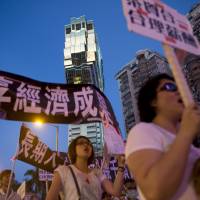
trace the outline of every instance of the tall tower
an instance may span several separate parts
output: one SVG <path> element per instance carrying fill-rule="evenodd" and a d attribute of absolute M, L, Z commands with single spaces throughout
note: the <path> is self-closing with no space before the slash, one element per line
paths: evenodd
<path fill-rule="evenodd" d="M 67 84 L 93 84 L 97 87 L 102 91 L 104 90 L 104 86 L 103 67 L 101 54 L 96 33 L 95 32 L 94 25 L 93 21 L 87 21 L 85 17 L 81 16 L 80 18 L 71 18 L 71 23 L 65 26 L 65 38 L 64 59 L 64 63 L 66 79 Z M 103 128 L 101 123 L 88 123 L 90 124 L 69 125 L 68 130 L 68 143 L 73 139 L 79 135 L 83 135 L 89 138 L 93 144 L 95 151 L 99 155 L 101 155 L 103 148 Z"/>
<path fill-rule="evenodd" d="M 163 57 L 157 53 L 146 49 L 136 52 L 136 57 L 121 69 L 115 76 L 115 77 L 118 81 L 120 94 L 122 105 L 124 120 L 127 135 L 129 131 L 140 119 L 139 118 L 139 114 L 137 106 L 137 101 L 138 93 L 140 89 L 144 82 L 153 76 L 160 73 L 166 73 L 171 75 L 171 71 L 168 64 L 167 60 Z"/>

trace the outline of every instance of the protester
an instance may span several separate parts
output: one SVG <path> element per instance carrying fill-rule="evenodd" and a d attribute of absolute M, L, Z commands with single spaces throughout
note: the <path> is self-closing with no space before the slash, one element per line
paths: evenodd
<path fill-rule="evenodd" d="M 74 173 L 75 177 L 77 180 L 77 187 L 71 171 L 70 170 L 69 166 L 62 166 L 58 167 L 55 171 L 54 177 L 49 192 L 48 192 L 46 200 L 54 200 L 58 199 L 58 194 L 62 189 L 64 193 L 65 200 L 75 200 L 80 199 L 91 200 L 100 200 L 102 193 L 101 185 L 105 191 L 110 194 L 114 196 L 120 196 L 121 191 L 123 183 L 123 176 L 125 160 L 124 156 L 119 156 L 118 163 L 118 171 L 114 183 L 110 181 L 101 173 L 96 170 L 89 169 L 88 166 L 93 162 L 94 156 L 94 150 L 92 144 L 88 138 L 83 136 L 79 136 L 70 143 L 69 147 L 68 152 L 70 160 L 72 164 L 70 166 Z M 80 192 L 81 193 L 77 192 L 79 187 Z"/>
<path fill-rule="evenodd" d="M 141 122 L 132 128 L 128 136 L 126 147 L 126 155 L 128 167 L 133 175 L 136 182 L 141 200 L 193 200 L 197 199 L 192 183 L 190 182 L 193 165 L 200 155 L 200 150 L 196 148 L 192 145 L 193 140 L 200 131 L 200 111 L 198 106 L 194 103 L 186 107 L 185 108 L 173 78 L 165 74 L 160 74 L 148 81 L 140 90 L 138 100 L 138 110 L 139 108 Z"/>
<path fill-rule="evenodd" d="M 20 196 L 10 188 L 9 193 L 8 191 L 7 199 L 6 196 L 9 184 L 10 174 L 11 176 L 11 170 L 7 169 L 3 170 L 0 174 L 0 200 L 21 200 Z M 11 186 L 15 177 L 14 172 L 12 176 L 11 184 Z"/>

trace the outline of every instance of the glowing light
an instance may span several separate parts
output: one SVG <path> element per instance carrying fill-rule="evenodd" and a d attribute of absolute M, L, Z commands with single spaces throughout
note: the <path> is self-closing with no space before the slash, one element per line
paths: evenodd
<path fill-rule="evenodd" d="M 35 123 L 36 126 L 42 126 L 43 124 L 42 120 L 36 120 Z"/>

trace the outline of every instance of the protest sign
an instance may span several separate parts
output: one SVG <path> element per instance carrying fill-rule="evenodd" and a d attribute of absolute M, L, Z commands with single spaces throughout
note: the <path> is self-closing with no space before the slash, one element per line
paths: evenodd
<path fill-rule="evenodd" d="M 114 181 L 117 173 L 118 169 L 117 159 L 115 157 L 111 156 L 106 166 L 105 166 L 103 162 L 104 158 L 100 157 L 95 158 L 95 159 L 94 163 L 89 166 L 89 167 L 93 168 L 97 168 L 101 169 L 104 175 L 109 179 L 113 181 Z M 124 178 L 125 181 L 129 181 L 132 180 L 131 174 L 130 173 L 127 167 L 125 167 Z M 103 167 L 101 166 L 104 165 Z"/>
<path fill-rule="evenodd" d="M 123 140 L 120 134 L 119 127 L 111 105 L 109 101 L 103 93 L 96 87 L 90 84 L 61 84 L 40 82 L 26 77 L 6 72 L 0 71 L 0 118 L 2 119 L 33 122 L 40 120 L 44 122 L 71 124 L 77 124 L 93 122 L 102 122 L 106 127 L 104 133 L 105 137 L 108 133 L 110 125 L 112 128 L 113 141 L 119 141 L 116 149 L 110 149 L 112 141 L 105 141 L 110 143 L 107 146 L 111 154 L 120 154 L 124 152 L 124 147 Z"/>
<path fill-rule="evenodd" d="M 39 180 L 42 181 L 52 181 L 53 177 L 53 173 L 51 173 L 45 170 L 39 169 Z"/>
<path fill-rule="evenodd" d="M 186 16 L 179 14 L 176 10 L 157 0 L 122 0 L 124 14 L 126 18 L 128 26 L 129 31 L 132 31 L 145 36 L 150 37 L 156 40 L 158 40 L 164 43 L 172 46 L 178 48 L 188 51 L 194 54 L 200 54 L 200 46 L 197 40 L 193 35 L 192 28 L 189 22 L 186 17 Z"/>
<path fill-rule="evenodd" d="M 29 128 L 22 124 L 21 128 L 19 142 L 19 148 L 17 156 L 16 156 L 18 160 L 20 160 L 30 164 L 47 171 L 49 172 L 53 172 L 56 167 L 58 167 L 58 165 L 69 164 L 69 162 L 67 158 L 67 153 L 65 159 L 64 158 L 59 156 L 59 153 L 53 151 L 35 135 Z"/>

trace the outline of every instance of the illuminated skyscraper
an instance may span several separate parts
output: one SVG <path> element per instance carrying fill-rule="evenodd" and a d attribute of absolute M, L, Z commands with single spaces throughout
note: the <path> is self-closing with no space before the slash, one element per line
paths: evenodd
<path fill-rule="evenodd" d="M 103 91 L 104 87 L 103 67 L 101 54 L 96 33 L 95 32 L 94 25 L 93 21 L 87 21 L 85 17 L 81 16 L 80 18 L 71 18 L 71 23 L 65 26 L 65 37 L 64 60 L 64 65 L 65 69 L 66 81 L 69 84 L 93 84 Z M 68 141 L 70 142 L 71 140 L 79 135 L 85 135 L 90 139 L 94 146 L 97 153 L 101 153 L 103 144 L 103 129 L 101 123 L 88 123 L 90 124 L 73 125 L 69 125 L 68 133 L 69 137 Z"/>

